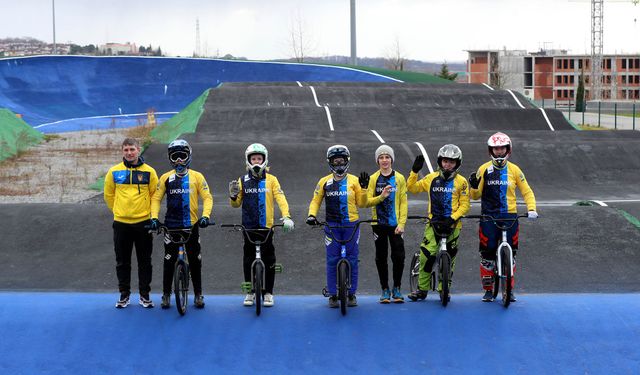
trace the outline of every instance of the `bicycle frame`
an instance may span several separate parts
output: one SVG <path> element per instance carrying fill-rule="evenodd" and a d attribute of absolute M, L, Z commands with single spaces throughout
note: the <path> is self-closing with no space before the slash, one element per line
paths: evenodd
<path fill-rule="evenodd" d="M 504 281 L 509 276 L 510 279 L 513 275 L 505 275 L 503 272 L 503 258 L 502 260 L 503 249 L 506 249 L 510 261 L 509 268 L 511 274 L 515 264 L 513 254 L 513 250 L 511 246 L 508 242 L 507 231 L 513 227 L 519 218 L 524 218 L 528 215 L 517 215 L 511 218 L 495 218 L 489 215 L 472 215 L 464 217 L 471 219 L 480 219 L 480 221 L 492 221 L 497 228 L 501 231 L 501 240 L 496 249 L 496 263 L 494 269 L 494 274 L 495 274 L 493 294 L 495 299 L 498 293 L 499 284 L 497 283 L 498 279 Z M 509 304 L 509 300 L 511 296 L 503 296 L 503 303 L 506 308 Z"/>
<path fill-rule="evenodd" d="M 436 254 L 436 258 L 431 273 L 431 291 L 437 291 L 438 284 L 443 277 L 440 273 L 441 258 L 446 255 L 449 259 L 449 266 L 451 267 L 451 257 L 447 251 L 447 239 L 450 233 L 440 233 L 434 224 L 441 224 L 440 221 L 431 220 L 428 216 L 409 216 L 408 219 L 414 219 L 421 220 L 422 223 L 427 224 L 431 224 L 435 235 L 439 240 L 439 248 Z M 449 286 L 442 286 L 447 292 L 447 296 L 440 295 L 440 297 L 444 306 L 448 303 Z M 446 278 L 448 283 L 451 278 L 451 268 L 449 270 L 449 276 Z M 419 256 L 420 250 L 418 250 L 414 256 Z M 418 275 L 411 274 L 410 277 L 418 277 Z M 410 272 L 414 272 L 414 270 L 410 270 Z"/>
<path fill-rule="evenodd" d="M 248 229 L 240 224 L 222 224 L 221 227 L 233 228 L 233 230 L 242 231 L 246 239 L 255 246 L 255 258 L 251 265 L 251 286 L 253 291 L 256 295 L 256 314 L 260 316 L 261 308 L 261 299 L 259 302 L 259 299 L 263 298 L 262 291 L 257 289 L 262 289 L 266 282 L 266 267 L 261 257 L 261 246 L 269 240 L 269 237 L 273 234 L 275 227 L 283 227 L 285 224 L 275 224 L 270 228 L 262 228 Z M 252 240 L 248 233 L 259 233 L 261 232 L 266 232 L 266 235 L 263 241 L 257 240 Z M 262 271 L 260 283 L 261 288 L 257 288 L 255 283 L 256 277 L 255 278 L 256 269 L 259 265 Z M 283 267 L 274 265 L 276 268 L 276 272 L 281 271 Z"/>
<path fill-rule="evenodd" d="M 347 257 L 346 245 L 352 240 L 361 223 L 377 223 L 377 220 L 365 220 L 361 221 L 356 221 L 355 224 L 333 226 L 326 222 L 319 222 L 317 226 L 327 228 L 328 233 L 332 239 L 339 243 L 341 246 L 340 258 L 336 265 L 336 290 L 340 296 L 341 295 L 348 293 L 352 286 L 351 281 L 351 264 Z M 333 232 L 334 229 L 342 229 L 345 228 L 353 228 L 351 234 L 347 240 L 341 240 L 336 237 Z M 346 291 L 339 292 L 342 287 L 339 282 L 340 268 L 341 264 L 346 264 L 347 268 L 346 277 Z M 346 308 L 345 304 L 346 302 L 341 299 L 341 311 L 344 316 L 346 313 Z M 329 297 L 330 295 L 326 287 L 323 291 L 323 296 Z"/>

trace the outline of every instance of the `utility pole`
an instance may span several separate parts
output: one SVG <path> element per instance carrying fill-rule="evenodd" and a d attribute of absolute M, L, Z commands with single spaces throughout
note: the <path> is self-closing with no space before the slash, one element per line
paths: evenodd
<path fill-rule="evenodd" d="M 53 26 L 53 54 L 56 55 L 57 53 L 56 36 L 55 17 L 55 0 L 52 0 L 52 6 Z"/>
<path fill-rule="evenodd" d="M 604 0 L 592 0 L 591 3 L 591 54 L 591 84 L 592 88 L 591 93 L 591 99 L 600 100 L 602 96 L 603 66 L 602 68 L 603 56 L 603 6 Z"/>
<path fill-rule="evenodd" d="M 355 0 L 350 0 L 350 4 L 351 34 L 351 65 L 357 65 L 356 39 L 356 7 Z"/>
<path fill-rule="evenodd" d="M 194 57 L 201 57 L 201 50 L 200 35 L 199 20 L 197 17 L 196 22 L 196 43 Z"/>

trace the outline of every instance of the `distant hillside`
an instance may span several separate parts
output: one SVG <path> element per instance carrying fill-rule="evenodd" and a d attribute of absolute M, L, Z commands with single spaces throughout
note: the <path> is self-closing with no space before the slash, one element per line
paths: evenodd
<path fill-rule="evenodd" d="M 426 73 L 436 73 L 440 71 L 442 62 L 428 62 L 417 60 L 405 60 L 404 70 L 408 71 Z M 306 57 L 304 61 L 308 63 L 349 65 L 350 61 L 350 58 L 346 56 L 329 56 L 325 57 Z M 358 65 L 376 68 L 390 69 L 387 59 L 379 57 L 373 58 L 363 57 L 358 59 Z M 447 62 L 448 67 L 450 72 L 456 73 L 459 72 L 466 72 L 466 62 Z M 278 60 L 283 61 L 295 62 L 295 59 L 290 59 L 286 60 Z"/>

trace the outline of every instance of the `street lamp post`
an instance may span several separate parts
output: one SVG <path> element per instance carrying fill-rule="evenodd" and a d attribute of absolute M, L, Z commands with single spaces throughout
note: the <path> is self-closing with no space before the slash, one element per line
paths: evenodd
<path fill-rule="evenodd" d="M 355 0 L 350 0 L 350 7 L 351 13 L 350 11 L 351 27 L 351 65 L 357 65 L 356 40 L 356 7 Z"/>
<path fill-rule="evenodd" d="M 52 9 L 53 29 L 53 53 L 54 55 L 57 54 L 56 36 L 55 19 L 55 0 L 52 0 Z"/>

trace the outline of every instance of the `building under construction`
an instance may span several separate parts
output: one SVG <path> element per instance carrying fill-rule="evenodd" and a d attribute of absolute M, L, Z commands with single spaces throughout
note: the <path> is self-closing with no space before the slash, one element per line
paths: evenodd
<path fill-rule="evenodd" d="M 551 99 L 562 101 L 575 100 L 580 77 L 584 76 L 585 100 L 594 99 L 591 76 L 592 72 L 591 55 L 570 55 L 564 50 L 543 50 L 532 53 L 520 50 L 469 50 L 467 64 L 467 82 L 488 84 L 493 87 L 519 91 L 532 100 Z M 617 54 L 602 56 L 602 68 L 601 99 L 606 100 L 640 100 L 640 55 Z"/>

